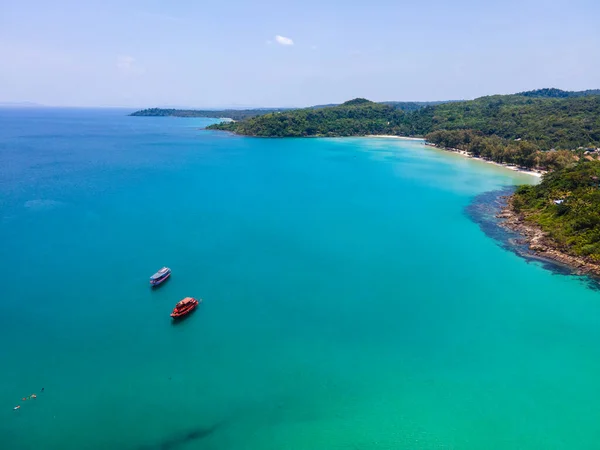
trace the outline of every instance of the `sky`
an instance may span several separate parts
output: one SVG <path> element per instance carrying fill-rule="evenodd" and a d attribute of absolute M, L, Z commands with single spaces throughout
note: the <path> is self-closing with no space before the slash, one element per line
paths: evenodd
<path fill-rule="evenodd" d="M 340 102 L 361 96 L 375 101 L 425 101 L 475 98 L 483 95 L 504 94 L 546 87 L 574 90 L 600 88 L 600 1 L 596 0 L 431 0 L 425 1 L 385 0 L 228 0 L 223 2 L 190 0 L 0 0 L 0 102 L 33 102 L 51 106 L 195 107 L 304 106 Z"/>

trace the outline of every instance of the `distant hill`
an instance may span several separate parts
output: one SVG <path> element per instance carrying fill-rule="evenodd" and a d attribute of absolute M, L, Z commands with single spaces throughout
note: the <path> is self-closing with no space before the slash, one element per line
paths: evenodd
<path fill-rule="evenodd" d="M 469 130 L 478 135 L 508 140 L 520 139 L 531 143 L 541 150 L 558 149 L 574 149 L 580 147 L 600 147 L 600 96 L 591 94 L 569 94 L 565 97 L 555 97 L 557 93 L 549 88 L 529 93 L 489 96 L 467 101 L 449 102 L 426 106 L 413 110 L 401 110 L 393 101 L 385 104 L 371 102 L 364 99 L 355 99 L 341 105 L 316 109 L 306 108 L 265 114 L 234 123 L 212 125 L 210 129 L 220 129 L 251 136 L 352 136 L 368 134 L 390 134 L 406 136 L 425 136 L 435 131 Z M 471 134 L 462 133 L 459 139 L 470 139 Z"/>
<path fill-rule="evenodd" d="M 460 100 L 449 100 L 447 101 L 416 102 L 389 101 L 377 102 L 391 107 L 405 111 L 413 111 L 429 106 L 458 101 Z M 322 105 L 316 105 L 309 108 L 317 109 L 328 107 L 338 106 L 341 104 L 326 104 Z"/>
<path fill-rule="evenodd" d="M 284 112 L 293 110 L 296 108 L 263 108 L 241 109 L 207 110 L 184 109 L 172 108 L 149 108 L 133 112 L 130 116 L 163 117 L 169 116 L 176 117 L 196 117 L 219 118 L 229 118 L 238 121 L 246 118 L 278 112 Z M 446 102 L 399 102 L 392 101 L 388 102 L 381 102 L 381 104 L 390 106 L 396 109 L 407 111 L 414 111 L 422 108 L 428 106 L 440 104 Z M 325 104 L 323 105 L 316 105 L 305 109 L 319 109 L 339 106 L 339 104 Z"/>
<path fill-rule="evenodd" d="M 163 108 L 150 108 L 148 109 L 140 110 L 130 114 L 131 116 L 162 117 L 170 116 L 175 117 L 194 117 L 217 118 L 229 118 L 235 120 L 242 120 L 247 118 L 265 114 L 290 110 L 283 108 L 274 108 L 270 109 L 266 108 L 262 108 L 242 110 L 231 109 L 221 110 L 194 110 Z"/>
<path fill-rule="evenodd" d="M 600 89 L 593 90 L 577 91 L 564 91 L 559 89 L 553 88 L 544 88 L 546 89 L 541 89 L 523 92 L 516 94 L 521 96 L 537 98 L 566 98 L 581 97 L 593 95 L 600 95 Z"/>
<path fill-rule="evenodd" d="M 359 98 L 354 99 L 337 106 L 321 108 L 307 108 L 268 114 L 252 117 L 242 121 L 233 123 L 225 123 L 214 125 L 208 128 L 232 131 L 240 134 L 256 136 L 291 137 L 320 136 L 352 136 L 372 134 L 382 134 L 389 131 L 392 123 L 396 124 L 403 119 L 405 113 L 390 106 Z"/>

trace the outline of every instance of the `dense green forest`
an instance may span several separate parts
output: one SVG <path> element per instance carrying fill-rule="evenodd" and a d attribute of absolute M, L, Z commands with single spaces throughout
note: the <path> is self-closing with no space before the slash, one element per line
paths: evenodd
<path fill-rule="evenodd" d="M 582 161 L 577 164 L 546 174 L 539 185 L 520 186 L 513 198 L 513 207 L 516 212 L 523 214 L 526 220 L 540 226 L 563 250 L 582 256 L 586 256 L 600 263 L 600 161 Z"/>
<path fill-rule="evenodd" d="M 386 105 L 376 103 L 363 99 L 355 99 L 338 106 L 315 109 L 310 108 L 295 110 L 283 113 L 274 113 L 250 118 L 244 121 L 218 124 L 208 127 L 212 129 L 227 130 L 246 135 L 272 137 L 340 136 L 356 136 L 374 134 L 381 134 L 389 132 L 391 122 L 395 123 L 401 120 L 406 115 L 402 111 Z"/>
<path fill-rule="evenodd" d="M 239 122 L 214 125 L 208 128 L 230 131 L 241 134 L 255 136 L 291 137 L 310 136 L 352 136 L 370 134 L 389 134 L 407 136 L 424 136 L 441 146 L 443 141 L 431 133 L 438 131 L 460 131 L 471 130 L 472 133 L 456 133 L 455 137 L 464 136 L 469 141 L 457 142 L 451 147 L 460 148 L 461 144 L 470 152 L 472 136 L 492 139 L 489 143 L 504 145 L 509 141 L 526 141 L 517 145 L 524 148 L 530 145 L 537 150 L 563 149 L 568 150 L 584 147 L 600 147 L 600 95 L 594 95 L 595 91 L 586 91 L 558 96 L 561 91 L 549 89 L 513 95 L 500 95 L 484 97 L 469 101 L 448 102 L 404 111 L 388 104 L 374 103 L 364 99 L 356 99 L 337 106 L 316 109 L 299 109 L 253 117 Z M 483 148 L 478 154 L 476 146 L 474 153 L 493 158 Z"/>
<path fill-rule="evenodd" d="M 393 108 L 401 110 L 407 112 L 415 111 L 423 108 L 429 106 L 439 105 L 440 104 L 452 102 L 453 101 L 446 101 L 424 102 L 409 102 L 389 101 L 384 102 L 380 102 L 381 104 L 393 107 Z"/>
<path fill-rule="evenodd" d="M 409 116 L 410 133 L 423 135 L 438 130 L 471 129 L 482 133 L 487 136 L 495 135 L 504 139 L 520 139 L 527 140 L 543 150 L 555 149 L 572 149 L 580 147 L 596 147 L 600 145 L 600 95 L 562 98 L 535 98 L 516 95 L 483 97 L 472 101 L 448 103 L 415 111 Z"/>

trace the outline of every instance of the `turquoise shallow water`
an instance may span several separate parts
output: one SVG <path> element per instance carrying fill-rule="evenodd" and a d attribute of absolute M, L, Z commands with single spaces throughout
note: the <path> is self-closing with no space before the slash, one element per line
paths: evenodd
<path fill-rule="evenodd" d="M 200 130 L 208 119 L 129 118 L 120 110 L 0 110 L 0 269 L 5 276 L 0 297 L 0 448 L 5 449 L 510 449 L 593 449 L 600 443 L 600 296 L 580 278 L 555 274 L 502 248 L 465 215 L 465 209 L 477 194 L 532 180 L 527 176 L 423 147 L 420 143 L 388 139 L 250 139 Z M 175 302 L 189 294 L 205 301 L 189 319 L 174 327 L 168 316 Z M 163 264 L 173 267 L 173 278 L 157 291 L 148 289 L 148 277 Z M 37 400 L 19 401 L 34 392 Z"/>

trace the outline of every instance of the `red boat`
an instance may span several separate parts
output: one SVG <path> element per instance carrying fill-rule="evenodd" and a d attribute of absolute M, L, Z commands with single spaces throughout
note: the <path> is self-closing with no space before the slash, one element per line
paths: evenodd
<path fill-rule="evenodd" d="M 191 297 L 187 297 L 177 303 L 171 314 L 172 319 L 177 319 L 182 317 L 188 314 L 194 310 L 198 305 L 199 301 Z"/>

